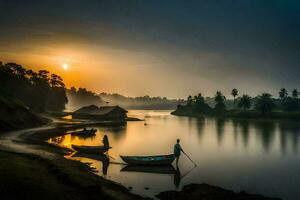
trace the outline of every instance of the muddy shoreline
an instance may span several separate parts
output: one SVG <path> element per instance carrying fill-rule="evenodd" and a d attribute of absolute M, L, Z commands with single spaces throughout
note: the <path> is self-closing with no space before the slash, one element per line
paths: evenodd
<path fill-rule="evenodd" d="M 74 196 L 70 195 L 70 198 L 77 196 L 81 199 L 142 199 L 150 199 L 134 194 L 130 193 L 130 190 L 119 184 L 96 175 L 92 171 L 89 166 L 78 161 L 68 160 L 63 157 L 66 153 L 70 152 L 70 149 L 59 147 L 45 142 L 52 137 L 65 135 L 67 131 L 93 125 L 104 126 L 110 126 L 114 124 L 88 122 L 76 124 L 72 124 L 59 122 L 53 122 L 43 127 L 25 131 L 19 131 L 19 134 L 16 134 L 10 137 L 9 133 L 0 136 L 0 153 L 4 154 L 9 154 L 10 157 L 22 157 L 25 159 L 33 160 L 37 163 L 38 167 L 42 166 L 46 170 L 50 171 L 51 176 L 58 177 L 58 181 L 63 182 L 66 186 L 66 190 L 70 190 L 74 192 Z M 193 192 L 186 192 L 186 189 L 180 192 L 172 191 L 168 191 L 160 193 L 156 197 L 160 199 L 210 199 L 211 196 L 216 197 L 211 199 L 229 199 L 225 196 L 221 198 L 225 190 L 217 187 L 206 185 L 205 190 L 201 185 L 203 184 L 192 184 L 184 187 L 185 188 L 193 188 Z M 243 193 L 243 195 L 230 191 L 231 198 L 235 197 L 237 199 L 253 199 L 258 196 Z M 11 141 L 17 147 L 23 146 L 25 152 L 19 152 L 23 149 L 14 148 L 8 144 L 4 145 L 1 145 L 1 141 L 6 138 Z M 207 197 L 208 192 L 213 192 L 208 196 Z M 260 199 L 266 199 L 259 195 Z M 265 198 L 269 200 L 273 198 Z"/>

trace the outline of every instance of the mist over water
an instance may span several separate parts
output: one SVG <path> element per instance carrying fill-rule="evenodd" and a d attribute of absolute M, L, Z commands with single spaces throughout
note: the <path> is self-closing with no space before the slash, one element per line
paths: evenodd
<path fill-rule="evenodd" d="M 182 147 L 199 166 L 193 169 L 193 165 L 186 157 L 181 156 L 179 163 L 179 172 L 174 166 L 175 173 L 149 173 L 121 171 L 124 166 L 117 164 L 108 164 L 91 158 L 81 157 L 66 157 L 91 164 L 95 169 L 95 173 L 106 178 L 120 183 L 128 187 L 132 187 L 132 192 L 152 197 L 159 192 L 167 190 L 176 190 L 189 183 L 206 183 L 238 191 L 245 190 L 250 193 L 254 193 L 291 200 L 300 195 L 298 187 L 300 183 L 300 156 L 299 145 L 300 123 L 296 121 L 238 120 L 207 118 L 195 118 L 172 116 L 169 111 L 141 110 L 129 110 L 129 116 L 142 118 L 146 120 L 147 126 L 142 122 L 128 122 L 126 127 L 97 127 L 97 135 L 93 138 L 83 139 L 69 134 L 56 138 L 50 139 L 50 142 L 69 147 L 73 144 L 82 145 L 100 145 L 104 134 L 108 135 L 112 149 L 108 152 L 115 160 L 111 159 L 112 162 L 123 162 L 118 155 L 151 155 L 172 153 L 176 139 L 180 137 Z M 163 170 L 157 169 L 157 172 L 167 172 Z"/>

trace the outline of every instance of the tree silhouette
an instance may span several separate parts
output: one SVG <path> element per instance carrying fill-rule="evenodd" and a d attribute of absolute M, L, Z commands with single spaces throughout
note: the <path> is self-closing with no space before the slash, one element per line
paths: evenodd
<path fill-rule="evenodd" d="M 197 97 L 196 95 L 195 104 L 197 105 L 201 105 L 205 103 L 204 97 L 203 97 L 201 93 L 199 93 Z"/>
<path fill-rule="evenodd" d="M 251 97 L 248 95 L 243 95 L 240 99 L 238 105 L 239 108 L 243 108 L 245 110 L 250 108 L 251 106 Z"/>
<path fill-rule="evenodd" d="M 292 92 L 292 97 L 296 99 L 298 99 L 299 93 L 297 89 L 294 89 Z"/>
<path fill-rule="evenodd" d="M 263 114 L 266 114 L 270 112 L 275 108 L 275 104 L 272 98 L 272 95 L 267 93 L 262 93 L 264 94 L 259 95 L 257 98 L 255 106 L 255 109 L 259 111 Z"/>
<path fill-rule="evenodd" d="M 193 99 L 191 95 L 189 95 L 187 99 L 187 105 L 192 105 Z"/>
<path fill-rule="evenodd" d="M 215 99 L 216 104 L 214 109 L 216 110 L 214 111 L 220 112 L 224 111 L 226 108 L 224 102 L 226 99 L 224 95 L 223 95 L 221 91 L 217 91 L 215 95 L 214 101 Z"/>
<path fill-rule="evenodd" d="M 234 98 L 234 102 L 235 100 L 235 99 L 238 95 L 238 91 L 235 87 L 234 90 L 233 88 L 231 94 Z"/>
<path fill-rule="evenodd" d="M 0 88 L 2 91 L 7 93 L 11 96 L 22 101 L 28 107 L 33 110 L 41 112 L 48 110 L 57 110 L 55 111 L 63 110 L 67 100 L 65 92 L 65 87 L 62 78 L 55 74 L 49 75 L 49 71 L 45 70 L 41 70 L 35 73 L 33 70 L 27 70 L 20 65 L 15 63 L 5 63 L 7 64 L 0 63 Z"/>
<path fill-rule="evenodd" d="M 286 89 L 285 88 L 281 88 L 283 89 L 280 89 L 279 93 L 279 97 L 282 99 L 285 99 L 288 95 L 288 93 Z"/>

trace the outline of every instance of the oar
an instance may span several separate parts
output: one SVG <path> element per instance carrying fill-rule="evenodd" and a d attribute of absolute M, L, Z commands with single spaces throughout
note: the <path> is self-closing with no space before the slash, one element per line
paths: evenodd
<path fill-rule="evenodd" d="M 198 165 L 184 152 L 183 152 L 192 163 L 196 166 Z"/>

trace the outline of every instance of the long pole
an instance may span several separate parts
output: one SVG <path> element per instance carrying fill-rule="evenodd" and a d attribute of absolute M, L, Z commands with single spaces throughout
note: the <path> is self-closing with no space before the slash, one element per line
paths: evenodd
<path fill-rule="evenodd" d="M 184 152 L 183 152 L 192 163 L 196 166 L 198 165 Z"/>

